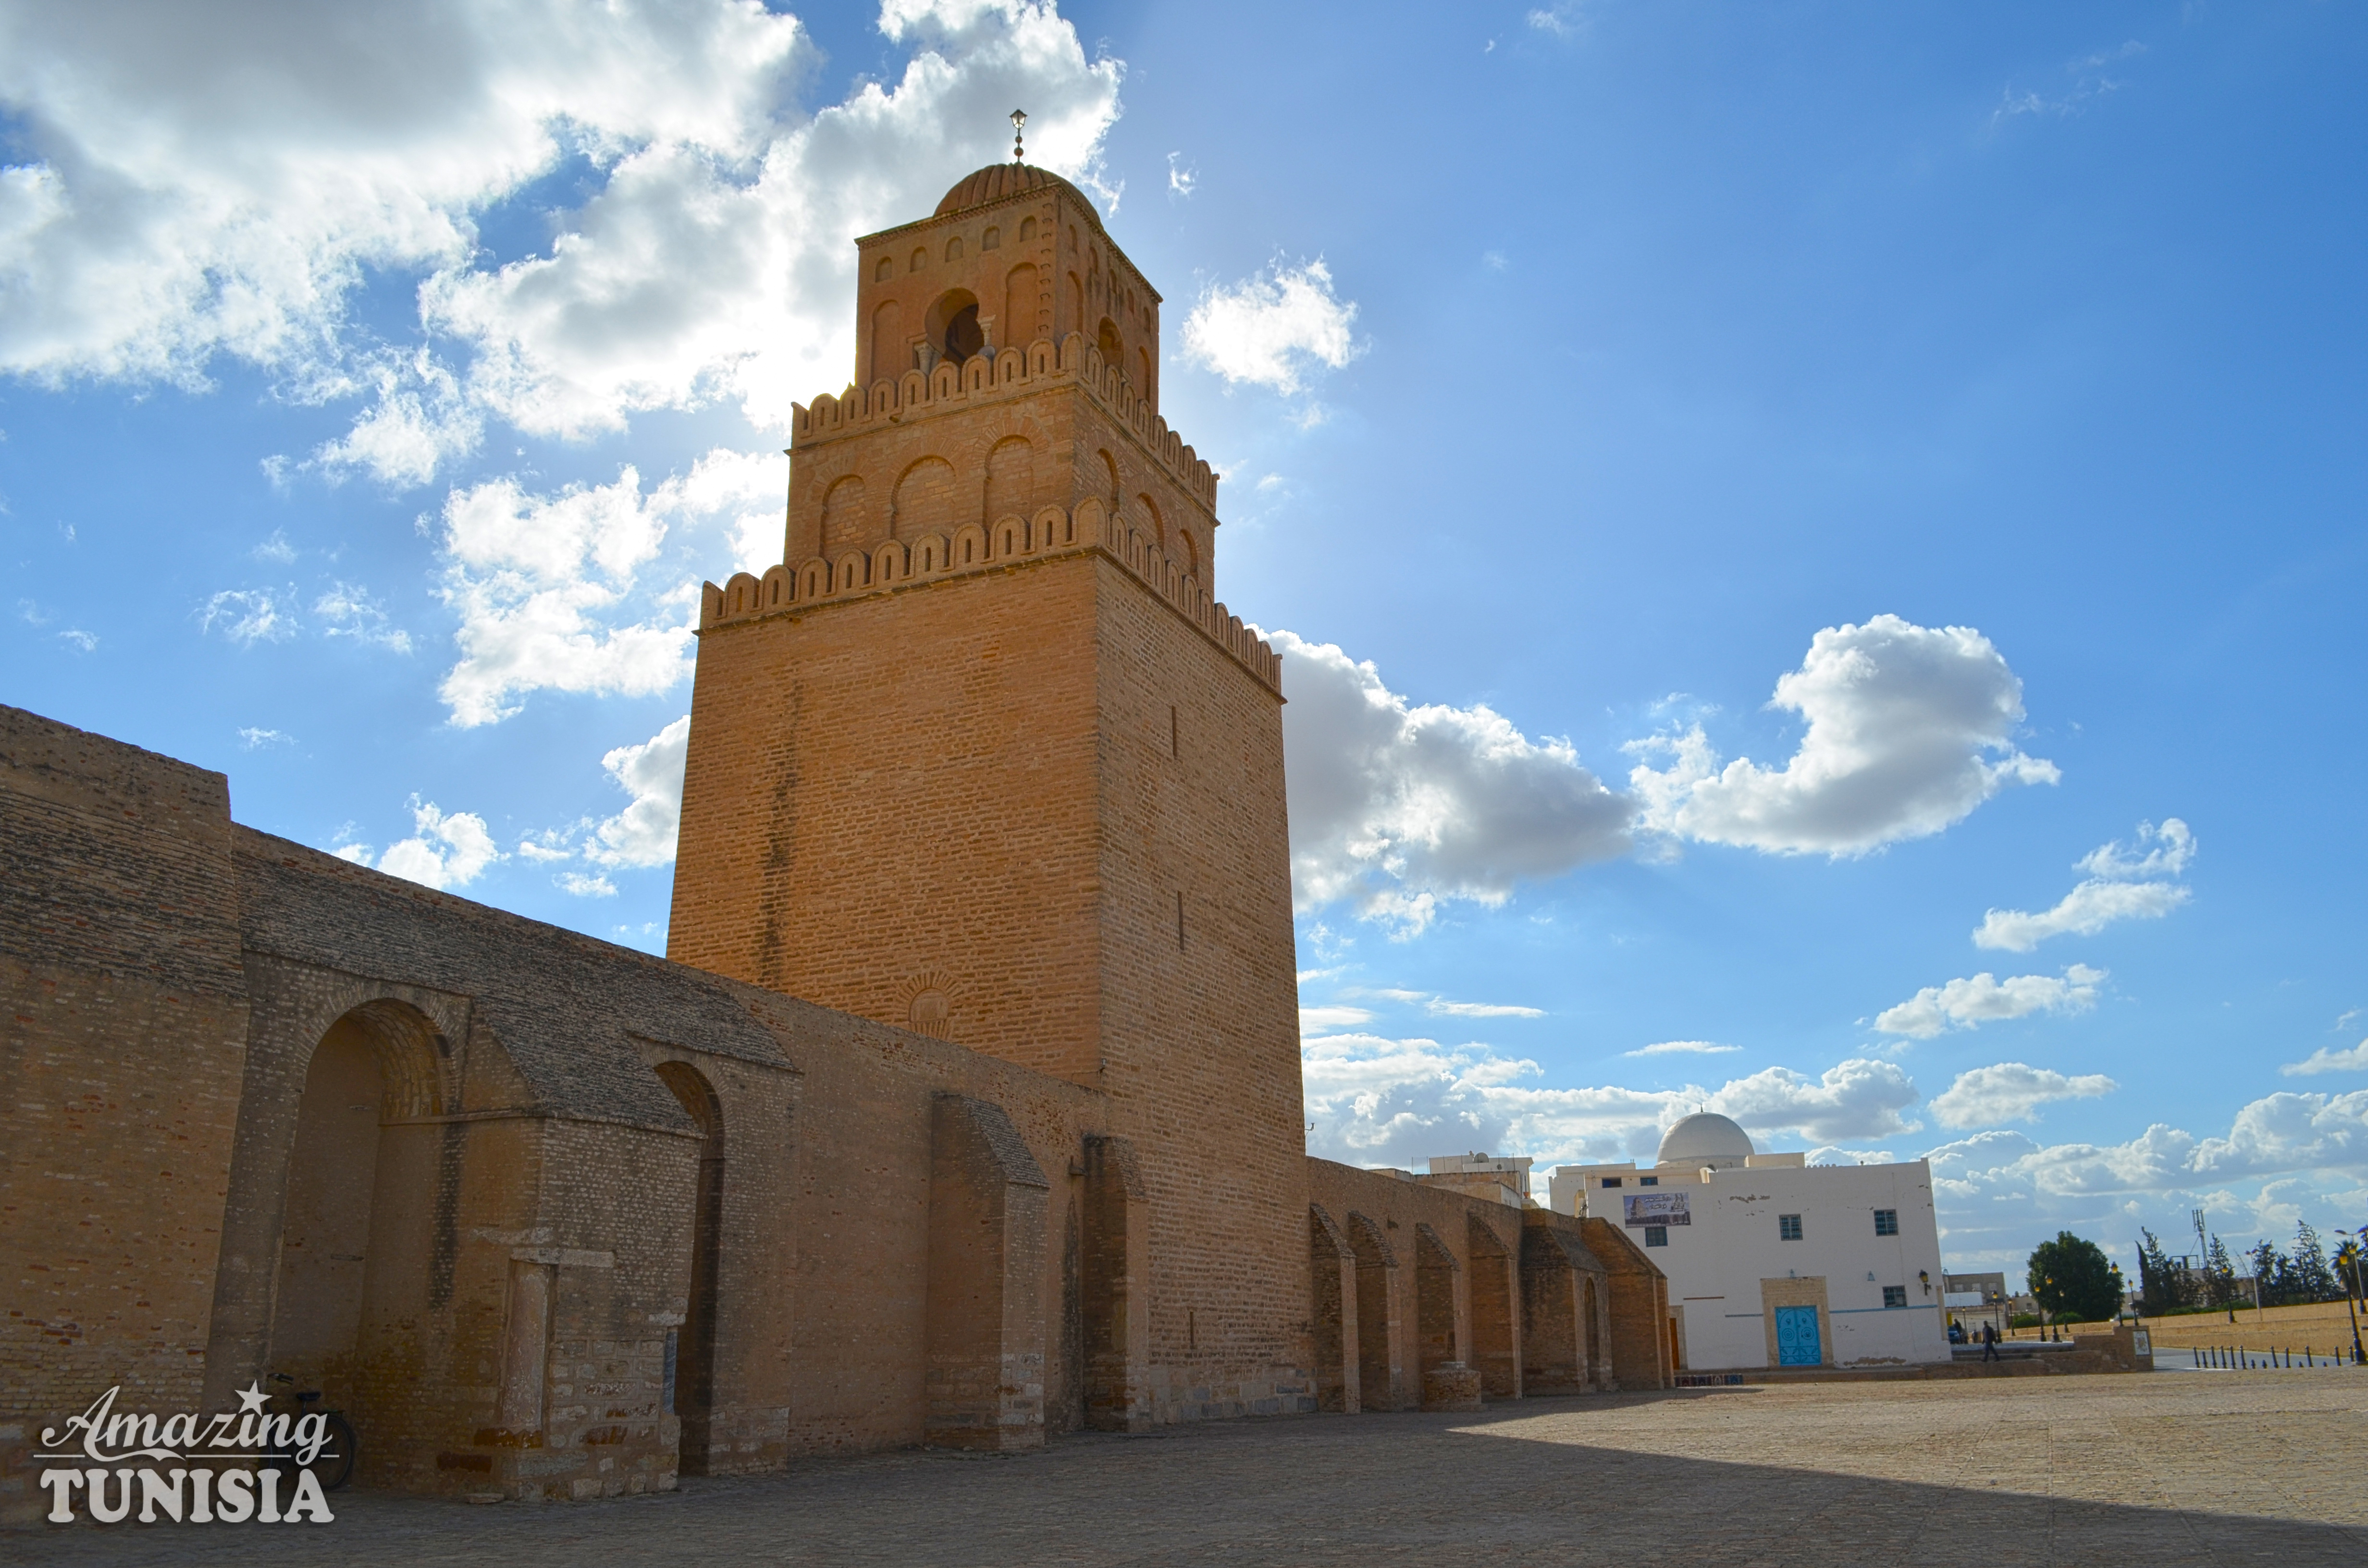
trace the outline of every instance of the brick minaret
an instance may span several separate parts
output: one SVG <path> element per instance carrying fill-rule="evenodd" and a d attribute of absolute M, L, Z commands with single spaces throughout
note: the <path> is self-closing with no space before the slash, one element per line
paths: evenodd
<path fill-rule="evenodd" d="M 857 383 L 795 411 L 784 565 L 705 590 L 669 957 L 855 1014 L 930 1033 L 1107 1094 L 1110 1129 L 1137 1149 L 1151 1209 L 1151 1351 L 1170 1415 L 1255 1408 L 1308 1366 L 1308 1227 L 1277 658 L 1212 599 L 1215 476 L 1156 415 L 1159 296 L 1110 239 L 1091 204 L 1057 176 L 1015 163 L 984 169 L 954 186 L 931 217 L 859 240 Z"/>

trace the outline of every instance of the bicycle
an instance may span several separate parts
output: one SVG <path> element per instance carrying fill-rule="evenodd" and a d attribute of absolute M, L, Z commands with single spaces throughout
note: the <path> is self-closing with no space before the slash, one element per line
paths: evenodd
<path fill-rule="evenodd" d="M 324 1492 L 337 1491 L 349 1482 L 357 1460 L 359 1443 L 354 1428 L 339 1410 L 309 1411 L 305 1407 L 324 1398 L 321 1391 L 290 1391 L 284 1393 L 274 1392 L 273 1403 L 284 1398 L 293 1398 L 297 1417 L 316 1414 L 324 1417 L 325 1438 L 309 1465 L 300 1462 L 295 1447 L 271 1449 L 263 1463 L 292 1480 L 296 1471 L 308 1469 Z M 291 1385 L 295 1381 L 290 1374 L 275 1373 L 270 1381 Z M 286 1414 L 284 1406 L 274 1414 Z"/>

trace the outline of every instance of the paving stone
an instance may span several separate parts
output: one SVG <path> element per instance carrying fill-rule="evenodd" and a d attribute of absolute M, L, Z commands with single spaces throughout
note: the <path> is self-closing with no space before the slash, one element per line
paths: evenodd
<path fill-rule="evenodd" d="M 1804 1568 L 2019 1568 L 2024 1564 L 2199 1565 L 2274 1562 L 2283 1568 L 2368 1564 L 2368 1499 L 2360 1485 L 2368 1374 L 2331 1369 L 2316 1377 L 2098 1376 L 1930 1384 L 1810 1384 L 1506 1402 L 1478 1414 L 1408 1413 L 1229 1422 L 1137 1437 L 1081 1433 L 1019 1458 L 914 1451 L 798 1465 L 779 1475 L 687 1482 L 677 1494 L 564 1506 L 467 1504 L 340 1493 L 336 1525 L 293 1528 L 75 1528 L 6 1538 L 6 1555 L 24 1562 L 170 1564 L 223 1562 L 433 1565 L 497 1561 L 511 1568 L 607 1562 L 990 1564 L 1441 1563 Z"/>

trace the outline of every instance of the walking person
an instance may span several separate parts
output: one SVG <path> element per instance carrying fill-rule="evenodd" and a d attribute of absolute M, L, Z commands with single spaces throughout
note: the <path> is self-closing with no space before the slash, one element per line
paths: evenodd
<path fill-rule="evenodd" d="M 1995 1323 L 1985 1323 L 1982 1331 L 1984 1352 L 1982 1358 L 1984 1362 L 2003 1359 L 1997 1347 L 1998 1334 Z"/>

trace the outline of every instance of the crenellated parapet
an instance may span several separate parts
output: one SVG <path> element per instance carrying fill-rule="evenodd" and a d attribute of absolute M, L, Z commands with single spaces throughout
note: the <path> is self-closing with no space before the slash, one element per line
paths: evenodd
<path fill-rule="evenodd" d="M 1114 515 L 1097 498 L 1087 498 L 1071 510 L 1050 506 L 1027 517 L 1008 514 L 989 527 L 973 524 L 909 540 L 890 540 L 875 547 L 773 567 L 761 575 L 737 573 L 724 585 L 703 584 L 699 628 L 703 633 L 727 625 L 1005 570 L 1053 556 L 1097 552 L 1123 567 L 1271 690 L 1281 693 L 1280 656 L 1139 528 Z"/>
<path fill-rule="evenodd" d="M 821 394 L 810 404 L 793 404 L 791 451 L 797 453 L 838 438 L 935 414 L 1037 393 L 1057 384 L 1076 384 L 1091 394 L 1189 494 L 1213 513 L 1218 476 L 1136 391 L 1131 381 L 1079 334 L 1071 333 L 1058 341 L 1040 338 L 1024 348 L 985 349 L 960 364 L 942 359 L 931 370 L 911 369 L 899 378 L 876 381 L 868 390 L 850 385 L 839 395 Z"/>

